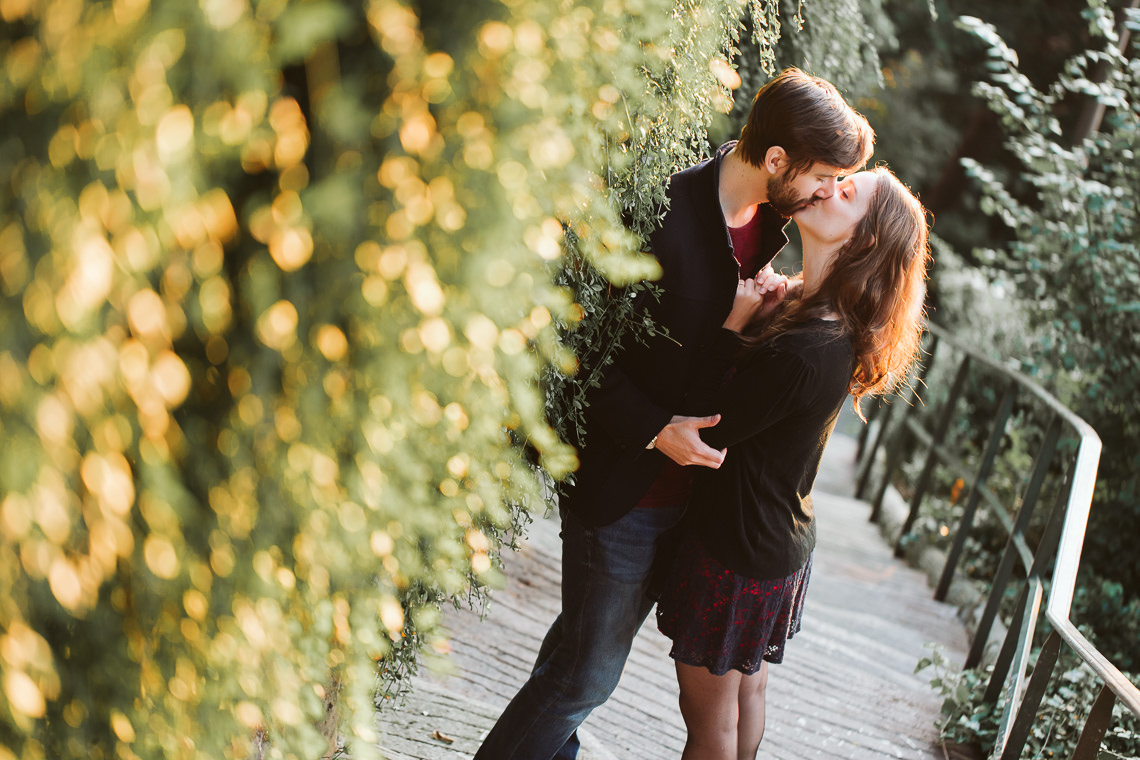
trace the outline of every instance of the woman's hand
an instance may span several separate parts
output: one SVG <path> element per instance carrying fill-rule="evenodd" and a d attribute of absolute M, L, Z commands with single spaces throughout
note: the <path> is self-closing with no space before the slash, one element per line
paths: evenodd
<path fill-rule="evenodd" d="M 728 329 L 740 333 L 753 321 L 767 317 L 784 301 L 788 290 L 788 279 L 785 275 L 776 274 L 770 266 L 760 271 L 754 279 L 738 281 L 737 290 L 732 309 L 723 326 Z"/>

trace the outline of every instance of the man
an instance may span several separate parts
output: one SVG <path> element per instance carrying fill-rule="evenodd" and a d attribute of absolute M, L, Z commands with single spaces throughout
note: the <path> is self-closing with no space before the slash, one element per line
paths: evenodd
<path fill-rule="evenodd" d="M 697 347 L 718 330 L 731 309 L 738 280 L 754 277 L 785 245 L 784 219 L 803 206 L 834 194 L 837 177 L 866 163 L 873 149 L 873 131 L 828 82 L 789 68 L 758 91 L 739 141 L 723 145 L 713 157 L 670 177 L 670 207 L 649 243 L 662 268 L 660 300 L 647 299 L 643 309 L 668 332 L 625 348 L 588 396 L 584 441 L 579 441 L 580 469 L 560 508 L 563 516 L 563 607 L 541 646 L 534 671 L 487 736 L 475 760 L 574 760 L 578 751 L 577 727 L 616 687 L 635 636 L 653 604 L 646 594 L 654 556 L 661 535 L 679 520 L 686 486 L 684 464 L 718 468 L 725 455 L 701 442 L 699 429 L 716 424 L 718 417 L 695 418 L 679 415 Z"/>

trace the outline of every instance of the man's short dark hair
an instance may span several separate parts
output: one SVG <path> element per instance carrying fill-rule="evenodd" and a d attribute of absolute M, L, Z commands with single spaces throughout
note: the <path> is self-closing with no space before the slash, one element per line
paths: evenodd
<path fill-rule="evenodd" d="M 737 148 L 742 158 L 753 166 L 762 166 L 768 149 L 778 145 L 788 154 L 792 176 L 807 170 L 817 162 L 849 171 L 857 170 L 867 162 L 874 148 L 874 133 L 864 117 L 850 106 L 831 83 L 795 68 L 788 68 L 763 86 L 755 96 Z"/>

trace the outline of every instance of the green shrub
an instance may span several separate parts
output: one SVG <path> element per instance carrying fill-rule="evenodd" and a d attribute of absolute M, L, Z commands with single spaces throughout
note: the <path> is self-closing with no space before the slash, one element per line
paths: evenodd
<path fill-rule="evenodd" d="M 1041 760 L 1072 757 L 1086 719 L 1104 682 L 1071 650 L 1063 646 L 1049 688 L 1042 701 L 1020 756 L 1025 760 Z M 988 757 L 997 739 L 1008 696 L 1003 692 L 996 707 L 982 700 L 990 677 L 989 669 L 958 670 L 936 646 L 930 656 L 919 661 L 916 672 L 932 669 L 931 686 L 943 696 L 942 715 L 938 725 L 942 738 L 948 742 L 982 747 Z M 1103 740 L 1097 757 L 1103 760 L 1134 760 L 1140 738 L 1140 719 L 1119 702 L 1114 705 L 1111 725 Z"/>

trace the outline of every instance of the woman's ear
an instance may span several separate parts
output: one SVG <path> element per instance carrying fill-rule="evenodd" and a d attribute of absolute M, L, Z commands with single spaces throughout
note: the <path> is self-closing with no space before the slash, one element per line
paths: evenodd
<path fill-rule="evenodd" d="M 766 152 L 764 158 L 764 167 L 771 175 L 779 175 L 788 166 L 788 157 L 786 152 L 781 146 L 771 146 Z"/>

